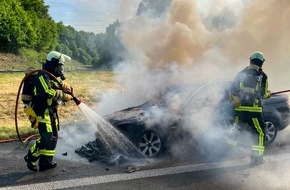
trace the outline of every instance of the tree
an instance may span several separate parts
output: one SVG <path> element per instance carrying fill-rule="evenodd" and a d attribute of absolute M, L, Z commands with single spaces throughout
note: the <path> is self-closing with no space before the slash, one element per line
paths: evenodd
<path fill-rule="evenodd" d="M 18 53 L 18 52 L 21 47 L 33 47 L 36 43 L 36 34 L 31 24 L 32 22 L 29 16 L 23 9 L 18 1 L 14 0 L 2 0 L 0 3 L 0 40 L 1 48 L 2 52 L 4 50 L 10 52 Z"/>
<path fill-rule="evenodd" d="M 34 29 L 37 34 L 37 40 L 36 44 L 34 48 L 38 51 L 53 49 L 56 47 L 58 37 L 58 33 L 56 24 L 49 15 L 48 10 L 49 6 L 45 6 L 43 0 L 21 0 L 21 5 L 23 8 L 28 14 L 31 19 Z"/>
<path fill-rule="evenodd" d="M 109 25 L 106 29 L 106 33 L 97 35 L 96 44 L 97 50 L 99 53 L 99 58 L 98 60 L 93 62 L 93 67 L 96 68 L 101 68 L 110 69 L 115 63 L 120 61 L 123 59 L 123 55 L 126 53 L 126 49 L 125 49 L 116 33 L 121 24 L 118 20 L 112 24 Z"/>

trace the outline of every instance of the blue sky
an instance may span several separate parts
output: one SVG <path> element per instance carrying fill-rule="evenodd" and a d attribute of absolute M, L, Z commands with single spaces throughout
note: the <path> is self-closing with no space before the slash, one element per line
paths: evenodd
<path fill-rule="evenodd" d="M 62 21 L 65 25 L 69 25 L 73 26 L 76 30 L 80 30 L 97 33 L 104 32 L 106 27 L 118 19 L 121 21 L 128 20 L 134 16 L 138 8 L 138 6 L 141 0 L 44 0 L 45 4 L 50 6 L 49 13 L 53 19 L 57 22 Z"/>

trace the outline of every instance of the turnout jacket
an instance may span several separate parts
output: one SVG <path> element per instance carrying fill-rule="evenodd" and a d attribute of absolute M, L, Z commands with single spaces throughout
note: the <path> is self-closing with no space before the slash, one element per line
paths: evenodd
<path fill-rule="evenodd" d="M 33 109 L 38 117 L 40 123 L 49 123 L 53 120 L 55 120 L 57 127 L 58 125 L 58 118 L 57 111 L 58 103 L 56 99 L 55 100 L 56 93 L 57 95 L 56 89 L 60 89 L 59 84 L 51 79 L 48 74 L 47 74 L 43 71 L 39 71 L 35 77 L 34 80 L 34 96 L 32 101 L 33 103 Z"/>
<path fill-rule="evenodd" d="M 262 112 L 262 104 L 261 99 L 263 98 L 267 98 L 271 95 L 270 94 L 268 90 L 268 78 L 261 68 L 255 65 L 251 64 L 241 71 L 239 72 L 235 78 L 231 88 L 231 96 L 236 97 L 238 97 L 239 101 L 239 102 L 236 106 L 236 111 L 245 111 Z M 250 104 L 251 105 L 243 103 L 243 95 L 245 94 L 252 94 L 254 98 L 254 102 Z M 252 81 L 248 81 L 252 77 Z M 248 87 L 247 85 L 251 86 L 252 87 Z"/>

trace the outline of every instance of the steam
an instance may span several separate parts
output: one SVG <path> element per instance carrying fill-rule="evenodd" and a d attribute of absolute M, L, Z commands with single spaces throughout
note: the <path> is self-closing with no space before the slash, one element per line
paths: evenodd
<path fill-rule="evenodd" d="M 249 65 L 249 58 L 253 51 L 262 51 L 266 57 L 266 61 L 263 67 L 269 78 L 270 90 L 275 91 L 289 88 L 290 76 L 287 72 L 290 38 L 287 31 L 290 31 L 290 25 L 288 21 L 290 17 L 290 1 L 272 1 L 266 2 L 261 0 L 251 1 L 228 0 L 204 1 L 172 0 L 165 12 L 159 17 L 155 17 L 149 12 L 136 16 L 127 22 L 123 23 L 118 33 L 130 56 L 126 57 L 125 61 L 116 65 L 115 70 L 118 75 L 116 81 L 123 87 L 122 91 L 113 90 L 103 95 L 101 102 L 97 106 L 97 112 L 104 115 L 128 107 L 137 105 L 160 96 L 169 87 L 173 85 L 233 80 L 238 71 Z M 212 101 L 197 113 L 189 115 L 184 120 L 184 125 L 188 131 L 203 142 L 211 145 L 216 143 L 218 136 L 224 133 L 223 129 L 218 129 L 212 117 L 216 104 L 221 98 L 218 94 L 208 94 Z M 154 115 L 165 120 L 173 117 L 170 111 L 154 110 Z M 209 135 L 207 140 L 198 137 L 199 132 L 206 130 Z M 177 155 L 183 153 L 175 151 Z M 230 124 L 223 126 L 229 128 Z"/>
<path fill-rule="evenodd" d="M 136 16 L 122 24 L 118 34 L 129 54 L 124 61 L 115 66 L 116 82 L 122 86 L 122 90 L 112 90 L 103 95 L 96 108 L 96 112 L 105 115 L 124 108 L 138 105 L 150 99 L 157 98 L 172 85 L 219 81 L 232 80 L 238 72 L 249 64 L 249 57 L 253 51 L 262 51 L 266 58 L 263 68 L 269 78 L 269 88 L 273 91 L 290 89 L 289 61 L 290 43 L 290 1 L 267 1 L 257 0 L 253 1 L 227 0 L 209 1 L 199 0 L 172 0 L 165 12 L 158 18 L 152 16 L 148 13 Z M 222 98 L 218 92 L 205 95 L 211 98 L 207 106 L 200 108 L 198 112 L 188 114 L 184 119 L 184 126 L 186 130 L 199 140 L 188 144 L 182 144 L 171 148 L 175 155 L 182 155 L 187 152 L 181 152 L 180 146 L 185 147 L 190 146 L 209 153 L 200 144 L 207 143 L 210 147 L 218 142 L 218 138 L 224 131 L 216 125 L 213 114 L 216 110 L 217 102 Z M 165 120 L 173 117 L 170 111 L 159 110 L 153 109 L 152 114 Z M 209 134 L 206 139 L 198 135 L 205 131 Z M 230 127 L 230 124 L 224 124 L 226 128 Z"/>

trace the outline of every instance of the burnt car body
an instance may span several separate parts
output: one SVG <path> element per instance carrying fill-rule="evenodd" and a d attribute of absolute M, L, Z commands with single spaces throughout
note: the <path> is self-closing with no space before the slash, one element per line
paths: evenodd
<path fill-rule="evenodd" d="M 205 120 L 204 125 L 209 119 L 216 129 L 222 127 L 229 130 L 233 122 L 233 116 L 234 110 L 232 105 L 227 101 L 226 92 L 231 82 L 217 82 L 194 85 L 186 85 L 170 88 L 160 97 L 152 101 L 148 101 L 140 105 L 115 112 L 109 115 L 105 116 L 105 119 L 126 136 L 134 143 L 143 156 L 148 157 L 154 157 L 160 154 L 168 145 L 168 140 L 172 135 L 189 134 L 188 129 L 183 127 L 188 124 L 193 128 L 199 128 L 204 124 L 196 122 L 198 120 Z M 270 96 L 272 97 L 263 100 L 263 115 L 265 123 L 265 141 L 267 145 L 271 144 L 275 139 L 278 131 L 281 131 L 289 125 L 289 113 L 288 96 L 284 94 Z M 189 123 L 187 118 L 191 118 Z M 201 131 L 196 130 L 196 134 Z M 196 116 L 192 118 L 193 114 Z"/>

